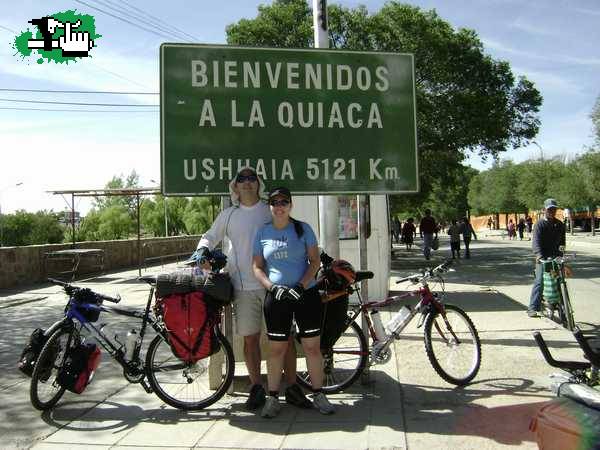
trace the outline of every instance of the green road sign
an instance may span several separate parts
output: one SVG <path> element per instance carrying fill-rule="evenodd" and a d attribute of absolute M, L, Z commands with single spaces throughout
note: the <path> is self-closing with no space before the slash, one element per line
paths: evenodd
<path fill-rule="evenodd" d="M 161 97 L 161 163 L 163 192 L 171 195 L 227 194 L 227 183 L 240 167 L 249 165 L 255 168 L 269 187 L 284 185 L 296 193 L 394 193 L 419 191 L 418 183 L 413 56 L 408 54 L 307 49 L 248 48 L 206 45 L 163 44 L 160 51 Z"/>

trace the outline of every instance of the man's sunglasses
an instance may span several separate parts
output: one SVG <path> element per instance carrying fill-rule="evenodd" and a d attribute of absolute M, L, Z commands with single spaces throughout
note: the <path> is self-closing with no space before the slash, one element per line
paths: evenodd
<path fill-rule="evenodd" d="M 290 203 L 290 201 L 286 199 L 281 199 L 283 200 L 273 200 L 268 203 L 272 206 L 288 206 Z"/>
<path fill-rule="evenodd" d="M 236 179 L 237 184 L 238 183 L 242 183 L 246 181 L 254 182 L 258 181 L 258 177 L 257 176 L 252 174 L 253 175 L 238 175 Z"/>

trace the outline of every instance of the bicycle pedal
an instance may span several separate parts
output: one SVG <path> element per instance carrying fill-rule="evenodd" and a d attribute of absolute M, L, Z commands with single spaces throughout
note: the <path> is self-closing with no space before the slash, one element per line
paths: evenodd
<path fill-rule="evenodd" d="M 150 394 L 154 392 L 152 388 L 146 381 L 147 380 L 141 380 L 140 384 L 141 384 L 145 391 L 149 394 Z"/>

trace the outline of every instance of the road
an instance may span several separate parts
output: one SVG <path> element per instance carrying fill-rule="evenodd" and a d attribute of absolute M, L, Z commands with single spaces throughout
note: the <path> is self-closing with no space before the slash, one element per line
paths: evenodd
<path fill-rule="evenodd" d="M 357 384 L 346 392 L 331 398 L 339 412 L 331 417 L 321 417 L 314 411 L 300 411 L 286 406 L 278 418 L 268 421 L 243 410 L 247 390 L 244 377 L 236 377 L 235 393 L 203 412 L 185 413 L 167 407 L 153 395 L 147 395 L 140 386 L 128 384 L 122 377 L 118 366 L 105 356 L 93 382 L 81 396 L 67 393 L 54 411 L 41 414 L 29 404 L 29 380 L 16 370 L 16 361 L 32 328 L 47 326 L 61 315 L 65 300 L 58 287 L 45 285 L 0 296 L 0 309 L 3 319 L 0 323 L 0 447 L 5 448 L 118 448 L 146 447 L 211 448 L 453 448 L 537 448 L 534 435 L 528 430 L 529 421 L 539 406 L 550 398 L 547 375 L 553 371 L 542 359 L 531 337 L 532 331 L 540 329 L 559 358 L 581 359 L 576 344 L 569 333 L 547 319 L 527 317 L 525 312 L 532 280 L 530 242 L 483 239 L 473 243 L 471 260 L 459 260 L 446 279 L 448 301 L 459 305 L 467 311 L 478 328 L 483 347 L 483 363 L 474 383 L 464 388 L 456 388 L 439 379 L 430 366 L 424 351 L 422 333 L 412 322 L 403 339 L 395 344 L 394 358 L 386 364 L 372 368 L 370 385 Z M 586 330 L 599 332 L 600 304 L 594 300 L 600 283 L 600 245 L 574 244 L 578 256 L 573 263 L 574 275 L 569 281 L 576 319 Z M 140 307 L 145 303 L 148 288 L 135 280 L 136 271 L 105 275 L 86 284 L 108 294 L 122 293 L 124 306 Z M 395 279 L 426 265 L 423 258 L 416 249 L 409 253 L 403 250 L 394 252 L 390 285 L 396 290 Z M 110 321 L 108 334 L 124 333 L 134 324 L 130 321 L 102 316 L 99 322 Z M 440 262 L 450 253 L 444 239 L 443 244 L 430 263 Z M 389 317 L 394 310 L 382 312 Z"/>

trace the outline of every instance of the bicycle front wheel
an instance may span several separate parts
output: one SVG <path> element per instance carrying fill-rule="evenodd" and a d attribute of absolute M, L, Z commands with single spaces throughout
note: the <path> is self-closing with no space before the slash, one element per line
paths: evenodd
<path fill-rule="evenodd" d="M 57 383 L 57 377 L 62 368 L 71 349 L 77 345 L 74 330 L 66 328 L 60 328 L 52 334 L 41 351 L 33 371 L 30 388 L 30 399 L 32 404 L 36 409 L 44 411 L 52 408 L 60 400 L 66 389 Z"/>
<path fill-rule="evenodd" d="M 353 320 L 331 348 L 327 349 L 322 349 L 323 355 L 323 368 L 324 376 L 322 388 L 326 394 L 336 393 L 344 390 L 354 383 L 363 371 L 367 363 L 367 359 L 369 354 L 367 341 L 359 325 Z M 297 382 L 304 387 L 308 389 L 312 389 L 312 384 L 306 363 L 304 359 L 298 361 L 297 378 Z"/>
<path fill-rule="evenodd" d="M 215 330 L 215 337 L 220 345 L 220 349 L 217 353 L 193 363 L 187 363 L 175 356 L 168 342 L 160 335 L 156 336 L 149 346 L 146 358 L 146 371 L 149 382 L 157 396 L 166 403 L 176 408 L 184 410 L 200 410 L 218 401 L 226 392 L 233 380 L 235 367 L 234 355 L 230 344 L 216 325 Z"/>
<path fill-rule="evenodd" d="M 571 306 L 570 297 L 565 283 L 561 281 L 560 286 L 560 302 L 561 306 L 560 313 L 560 320 L 562 325 L 570 331 L 574 331 L 575 325 L 573 311 Z"/>
<path fill-rule="evenodd" d="M 449 383 L 461 386 L 470 382 L 476 375 L 480 367 L 481 359 L 481 343 L 476 329 L 469 317 L 462 309 L 453 305 L 445 305 L 443 314 L 436 310 L 432 310 L 427 316 L 424 328 L 426 353 L 431 364 L 438 375 Z"/>

